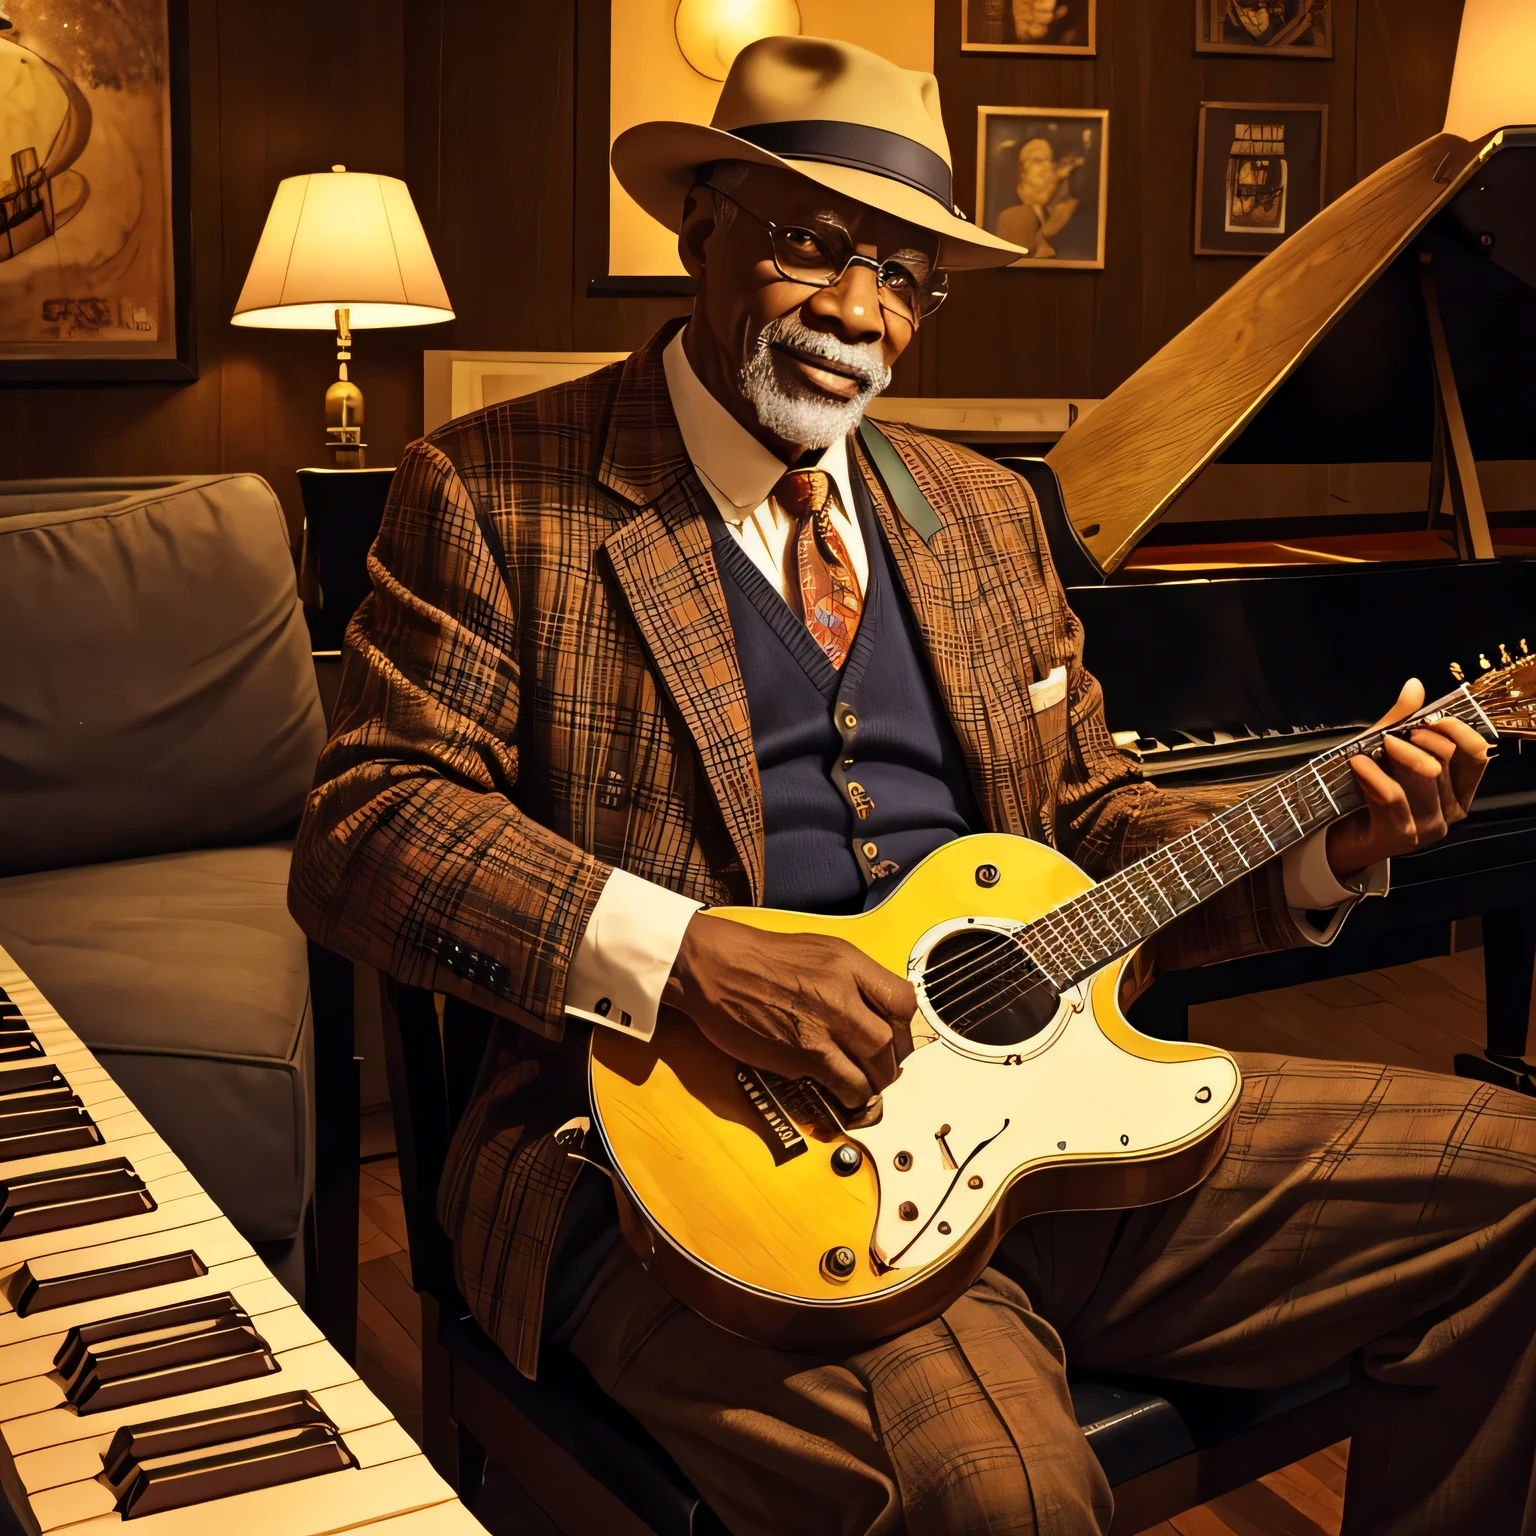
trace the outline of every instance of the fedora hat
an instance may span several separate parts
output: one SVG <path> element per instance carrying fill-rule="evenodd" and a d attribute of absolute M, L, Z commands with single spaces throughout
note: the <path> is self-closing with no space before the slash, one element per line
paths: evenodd
<path fill-rule="evenodd" d="M 701 167 L 720 160 L 779 166 L 941 237 L 939 265 L 964 269 L 1007 265 L 1028 252 L 971 224 L 954 204 L 951 161 L 934 75 L 900 68 L 869 50 L 837 40 L 794 36 L 763 38 L 743 49 L 731 65 L 710 125 L 656 120 L 628 128 L 612 144 L 612 167 L 621 185 L 645 211 L 674 232 L 680 227 L 685 199 Z"/>

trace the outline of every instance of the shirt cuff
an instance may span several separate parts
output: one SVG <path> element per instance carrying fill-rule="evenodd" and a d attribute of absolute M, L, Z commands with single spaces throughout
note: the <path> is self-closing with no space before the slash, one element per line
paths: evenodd
<path fill-rule="evenodd" d="M 1382 860 L 1341 883 L 1327 861 L 1326 829 L 1316 832 L 1282 855 L 1285 899 L 1293 922 L 1307 941 L 1320 946 L 1332 943 L 1350 910 L 1364 896 L 1385 896 L 1390 888 L 1390 861 Z M 1327 920 L 1320 926 L 1313 920 L 1319 916 Z"/>
<path fill-rule="evenodd" d="M 660 1002 L 688 924 L 703 905 L 618 868 L 613 871 L 601 892 L 568 973 L 565 995 L 565 1013 L 592 1023 L 606 1025 L 647 1040 L 654 1034 Z"/>

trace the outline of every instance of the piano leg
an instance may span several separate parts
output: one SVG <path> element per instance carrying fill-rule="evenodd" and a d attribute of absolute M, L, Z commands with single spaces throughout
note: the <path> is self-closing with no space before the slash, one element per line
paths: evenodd
<path fill-rule="evenodd" d="M 1536 965 L 1536 903 L 1484 913 L 1483 926 L 1487 1027 L 1487 1046 L 1484 1056 L 1458 1055 L 1455 1062 L 1457 1074 L 1536 1095 L 1536 1067 L 1526 1059 Z"/>

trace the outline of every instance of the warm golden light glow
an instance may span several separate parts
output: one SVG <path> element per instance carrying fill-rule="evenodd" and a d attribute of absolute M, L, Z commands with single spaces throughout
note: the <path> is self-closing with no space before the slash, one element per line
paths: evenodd
<path fill-rule="evenodd" d="M 397 178 L 333 168 L 330 172 L 286 178 L 279 184 L 231 322 L 242 326 L 334 330 L 339 309 L 349 310 L 352 329 L 414 325 L 451 320 L 454 314 L 406 184 Z"/>
<path fill-rule="evenodd" d="M 1500 127 L 1536 125 L 1536 5 L 1530 0 L 1465 0 L 1444 131 L 1472 140 Z"/>
<path fill-rule="evenodd" d="M 750 43 L 768 36 L 800 35 L 803 21 L 796 0 L 679 0 L 673 26 L 679 47 L 690 66 L 709 79 L 724 80 L 736 55 Z"/>

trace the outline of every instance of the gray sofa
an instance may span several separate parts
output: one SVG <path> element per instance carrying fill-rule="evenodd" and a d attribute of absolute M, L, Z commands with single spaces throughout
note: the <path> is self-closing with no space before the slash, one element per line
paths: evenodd
<path fill-rule="evenodd" d="M 230 474 L 176 479 L 0 482 L 0 940 L 241 1230 L 301 1295 L 304 1218 L 314 1184 L 313 1037 L 306 942 L 286 912 L 289 843 L 324 737 L 324 722 L 280 506 L 259 476 Z"/>

